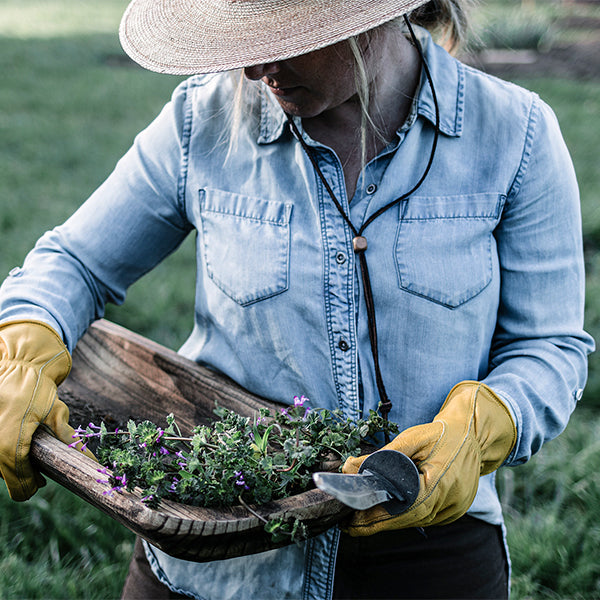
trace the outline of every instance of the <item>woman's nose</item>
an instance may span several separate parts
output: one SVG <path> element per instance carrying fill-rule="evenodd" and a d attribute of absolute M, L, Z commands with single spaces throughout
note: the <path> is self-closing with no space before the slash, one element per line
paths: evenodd
<path fill-rule="evenodd" d="M 265 63 L 244 68 L 244 76 L 250 80 L 259 80 L 266 76 L 276 74 L 279 70 L 279 63 L 275 62 L 271 63 Z"/>

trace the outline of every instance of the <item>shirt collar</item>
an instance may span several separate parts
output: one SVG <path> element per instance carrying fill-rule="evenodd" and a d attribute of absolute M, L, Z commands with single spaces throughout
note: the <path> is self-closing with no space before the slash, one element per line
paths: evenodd
<path fill-rule="evenodd" d="M 260 91 L 260 126 L 258 139 L 258 143 L 262 143 L 267 144 L 275 141 L 281 137 L 287 122 L 287 118 L 284 112 L 272 94 L 268 91 L 267 86 L 263 83 L 259 81 Z"/>
<path fill-rule="evenodd" d="M 415 28 L 418 37 L 423 49 L 434 85 L 440 112 L 440 131 L 445 135 L 457 137 L 462 134 L 464 99 L 464 66 L 440 47 L 435 44 L 427 31 L 421 28 Z M 260 124 L 258 143 L 268 144 L 279 139 L 284 131 L 287 119 L 279 104 L 261 81 Z M 435 106 L 430 85 L 423 68 L 416 105 L 416 114 L 435 124 Z M 411 114 L 407 121 L 410 126 Z M 405 130 L 406 124 L 400 128 Z"/>
<path fill-rule="evenodd" d="M 449 136 L 459 137 L 462 133 L 464 104 L 464 65 L 451 56 L 442 48 L 434 43 L 429 33 L 420 28 L 417 35 L 421 44 L 433 82 L 438 102 L 440 114 L 440 131 Z M 417 106 L 417 113 L 435 124 L 435 106 L 430 85 L 423 68 Z"/>

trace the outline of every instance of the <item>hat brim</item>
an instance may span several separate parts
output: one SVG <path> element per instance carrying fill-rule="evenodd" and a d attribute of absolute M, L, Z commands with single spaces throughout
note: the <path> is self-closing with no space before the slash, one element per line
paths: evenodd
<path fill-rule="evenodd" d="M 145 68 L 157 72 L 179 75 L 186 75 L 226 71 L 286 59 L 320 49 L 364 32 L 409 12 L 428 1 L 422 0 L 132 0 L 122 19 L 119 32 L 122 47 L 131 58 Z"/>

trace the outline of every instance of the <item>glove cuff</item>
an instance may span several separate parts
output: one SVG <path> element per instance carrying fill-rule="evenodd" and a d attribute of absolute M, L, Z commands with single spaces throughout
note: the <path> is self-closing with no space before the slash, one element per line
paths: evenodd
<path fill-rule="evenodd" d="M 485 475 L 494 471 L 500 467 L 510 455 L 517 441 L 517 429 L 511 413 L 506 405 L 493 390 L 481 382 L 471 381 L 463 381 L 455 386 L 449 394 L 438 416 L 444 419 L 469 418 L 470 434 L 476 441 L 480 448 L 481 454 L 481 475 Z"/>
<path fill-rule="evenodd" d="M 22 363 L 38 369 L 44 369 L 44 374 L 52 379 L 58 385 L 63 382 L 70 372 L 72 364 L 71 356 L 61 338 L 55 330 L 44 322 L 28 320 L 16 320 L 0 324 L 0 362 L 7 362 Z"/>

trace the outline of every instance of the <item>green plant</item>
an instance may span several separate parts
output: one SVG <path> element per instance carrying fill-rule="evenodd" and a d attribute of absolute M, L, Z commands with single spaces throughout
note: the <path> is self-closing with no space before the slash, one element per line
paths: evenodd
<path fill-rule="evenodd" d="M 110 431 L 102 424 L 98 426 L 90 423 L 87 427 L 76 430 L 75 439 L 98 440 L 96 454 L 103 467 L 98 471 L 104 476 L 97 481 L 107 484 L 107 494 L 140 487 L 143 502 L 155 508 L 163 497 L 189 505 L 208 507 L 221 507 L 236 504 L 261 504 L 302 492 L 311 486 L 313 470 L 327 464 L 341 466 L 348 456 L 361 452 L 361 444 L 387 429 L 393 434 L 399 430 L 372 410 L 368 419 L 355 422 L 342 416 L 341 412 L 310 408 L 305 397 L 294 397 L 294 405 L 273 414 L 263 408 L 254 418 L 244 417 L 220 406 L 214 410 L 218 418 L 213 424 L 196 426 L 190 436 L 183 436 L 173 416 L 167 416 L 165 428 L 148 421 L 137 423 L 129 421 L 126 429 Z M 269 523 L 266 528 L 273 533 L 280 533 L 282 523 Z"/>
<path fill-rule="evenodd" d="M 11 501 L 4 485 L 0 491 L 0 595 L 3 600 L 63 600 L 67 598 L 82 598 L 82 593 L 89 600 L 104 600 L 118 597 L 126 574 L 133 546 L 134 534 L 115 521 L 52 481 L 48 482 L 30 501 L 22 503 Z"/>
<path fill-rule="evenodd" d="M 98 426 L 91 423 L 85 428 L 77 428 L 74 438 L 97 442 L 96 455 L 104 467 L 97 470 L 105 477 L 97 481 L 108 485 L 105 494 L 116 493 L 124 489 L 142 488 L 142 502 L 157 508 L 162 498 L 202 507 L 221 507 L 241 503 L 265 522 L 265 529 L 275 541 L 289 535 L 293 540 L 305 538 L 305 527 L 297 518 L 290 522 L 279 519 L 268 521 L 258 515 L 248 504 L 261 504 L 305 491 L 311 484 L 313 471 L 327 464 L 341 466 L 348 456 L 361 452 L 361 444 L 386 430 L 397 434 L 397 427 L 381 418 L 374 410 L 367 419 L 356 422 L 343 418 L 341 411 L 313 410 L 307 405 L 307 398 L 294 397 L 294 405 L 272 414 L 263 408 L 252 420 L 221 407 L 214 409 L 218 419 L 213 424 L 196 426 L 190 436 L 183 436 L 173 416 L 167 416 L 165 428 L 148 421 L 137 423 L 130 420 L 125 430 L 108 431 L 103 423 Z"/>
<path fill-rule="evenodd" d="M 600 566 L 596 558 L 600 535 L 600 474 L 597 469 L 600 462 L 600 421 L 596 412 L 581 409 L 575 412 L 565 432 L 547 445 L 526 464 L 514 469 L 501 469 L 498 474 L 498 486 L 503 505 L 508 533 L 508 540 L 513 566 L 512 597 L 518 600 L 528 598 L 551 600 L 566 598 L 577 600 L 598 597 L 600 590 Z"/>

